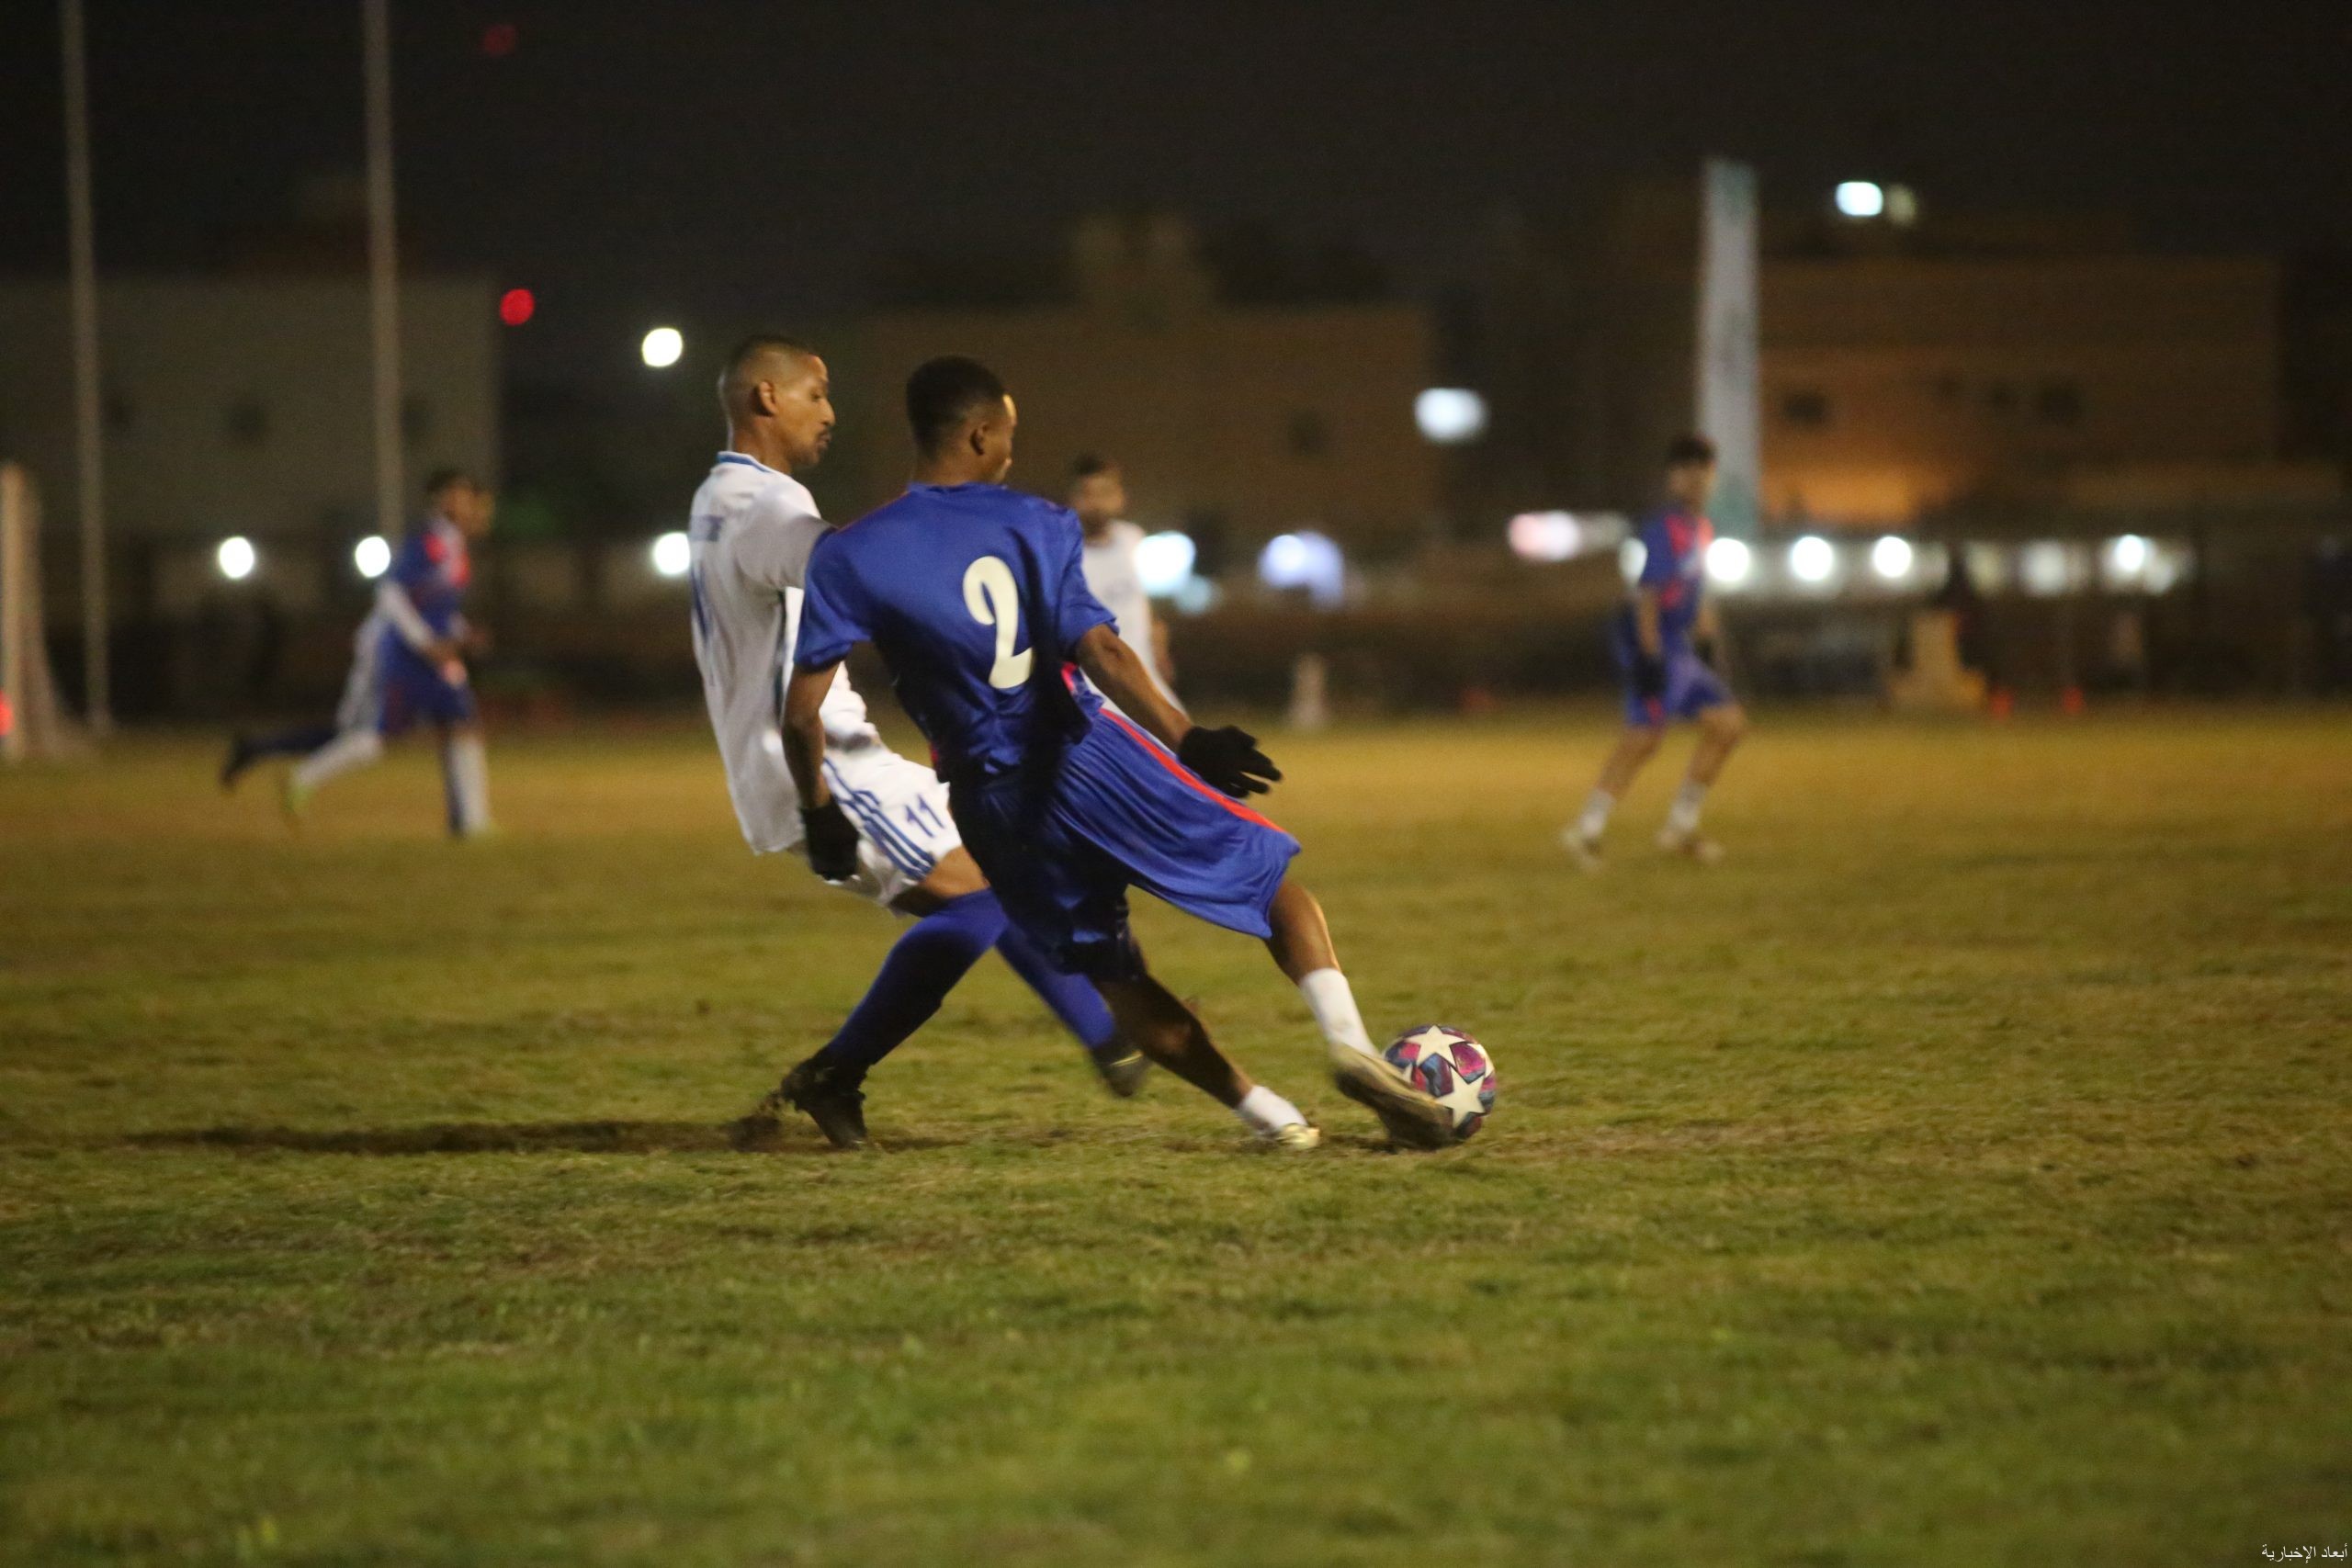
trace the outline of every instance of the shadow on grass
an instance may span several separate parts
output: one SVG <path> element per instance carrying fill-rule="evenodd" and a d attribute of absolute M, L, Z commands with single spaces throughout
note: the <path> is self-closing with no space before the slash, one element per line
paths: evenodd
<path fill-rule="evenodd" d="M 211 1148 L 372 1156 L 571 1153 L 610 1154 L 724 1153 L 829 1155 L 836 1151 L 798 1131 L 746 1134 L 734 1125 L 681 1122 L 587 1121 L 537 1123 L 436 1123 L 398 1128 L 327 1130 L 271 1126 L 169 1130 L 133 1135 L 122 1141 L 130 1146 L 154 1148 Z M 910 1149 L 939 1146 L 944 1140 L 889 1139 L 886 1149 Z"/>

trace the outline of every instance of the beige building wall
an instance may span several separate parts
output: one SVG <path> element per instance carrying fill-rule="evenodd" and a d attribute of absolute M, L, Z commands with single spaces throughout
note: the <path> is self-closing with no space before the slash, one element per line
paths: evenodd
<path fill-rule="evenodd" d="M 2043 499 L 2083 469 L 2251 468 L 2273 458 L 2278 423 L 2277 266 L 2267 260 L 2120 256 L 1976 259 L 1882 256 L 1768 260 L 1763 272 L 1761 318 L 1766 511 L 1855 525 L 1897 524 L 1960 498 Z"/>
<path fill-rule="evenodd" d="M 364 279 L 306 276 L 206 279 L 119 278 L 102 283 L 99 301 L 109 534 L 120 539 L 352 535 L 373 532 L 371 364 Z M 406 473 L 413 492 L 431 468 L 452 463 L 496 478 L 499 378 L 493 288 L 486 279 L 418 278 L 401 287 Z M 72 372 L 62 284 L 0 285 L 0 453 L 31 465 L 49 497 L 52 523 L 70 521 L 74 481 Z"/>
<path fill-rule="evenodd" d="M 1246 549 L 1281 531 L 1317 525 L 1351 549 L 1400 547 L 1420 536 L 1440 504 L 1438 457 L 1414 425 L 1413 400 L 1429 383 L 1432 337 L 1425 311 L 1407 305 L 1227 307 L 1181 292 L 1153 296 L 1096 295 L 1074 305 L 997 311 L 897 311 L 870 320 L 865 333 L 869 375 L 847 390 L 856 418 L 873 429 L 905 430 L 898 394 L 913 366 L 939 353 L 969 354 L 995 368 L 1013 393 L 1022 419 L 1012 484 L 1060 499 L 1072 459 L 1089 450 L 1116 457 L 1124 463 L 1135 520 L 1149 528 L 1212 526 L 1219 519 L 1228 548 Z"/>

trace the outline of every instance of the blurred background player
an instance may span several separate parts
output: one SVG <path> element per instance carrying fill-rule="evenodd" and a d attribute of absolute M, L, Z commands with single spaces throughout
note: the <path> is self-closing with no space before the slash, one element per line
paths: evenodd
<path fill-rule="evenodd" d="M 460 604 L 470 578 L 469 544 L 486 535 L 496 513 L 494 493 L 458 469 L 443 469 L 431 476 L 425 490 L 426 515 L 409 534 L 377 587 L 375 606 L 355 636 L 354 660 L 334 723 L 233 739 L 220 778 L 231 789 L 245 771 L 265 757 L 288 754 L 303 759 L 288 773 L 283 797 L 288 818 L 299 819 L 314 792 L 334 778 L 380 759 L 384 741 L 422 719 L 434 723 L 439 738 L 449 830 L 455 837 L 473 837 L 491 830 L 485 749 L 464 657 L 487 648 L 487 637 L 464 618 Z"/>
<path fill-rule="evenodd" d="M 820 542 L 811 556 L 795 666 L 785 697 L 784 743 L 819 874 L 839 876 L 854 867 L 823 708 L 853 646 L 870 641 L 887 660 L 906 709 L 932 741 L 958 827 L 1015 927 L 1068 966 L 1092 977 L 1130 1042 L 1233 1111 L 1261 1139 L 1286 1150 L 1316 1147 L 1320 1135 L 1289 1100 L 1250 1079 L 1214 1044 L 1195 1013 L 1150 975 L 1128 923 L 1127 889 L 1137 886 L 1201 919 L 1261 938 L 1323 1030 L 1336 1086 L 1378 1114 L 1395 1140 L 1418 1147 L 1452 1142 L 1451 1114 L 1380 1057 L 1366 1032 L 1317 903 L 1286 874 L 1297 840 L 1238 801 L 1281 776 L 1243 730 L 1195 726 L 1166 701 L 1084 582 L 1082 531 L 1068 510 L 1002 487 L 1012 463 L 1017 412 L 1001 380 L 978 362 L 951 355 L 919 366 L 908 383 L 907 406 L 916 450 L 915 479 L 904 496 Z"/>
<path fill-rule="evenodd" d="M 1166 625 L 1155 615 L 1142 584 L 1136 552 L 1145 536 L 1141 528 L 1123 517 L 1128 504 L 1121 466 L 1114 459 L 1088 453 L 1074 461 L 1068 502 L 1080 520 L 1084 536 L 1083 570 L 1089 592 L 1113 615 L 1114 630 L 1137 654 L 1160 694 L 1182 709 L 1172 685 L 1173 672 Z"/>
<path fill-rule="evenodd" d="M 1091 984 L 1060 970 L 1008 923 L 951 821 L 945 788 L 933 771 L 892 751 L 871 723 L 864 702 L 842 673 L 823 693 L 821 717 L 831 748 L 826 775 L 847 817 L 851 862 L 833 882 L 915 921 L 895 943 L 865 996 L 830 1042 L 791 1070 L 740 1129 L 752 1137 L 771 1132 L 787 1104 L 807 1112 L 837 1147 L 865 1143 L 862 1085 L 869 1069 L 929 1019 L 978 958 L 994 946 L 1085 1046 L 1107 1087 L 1123 1098 L 1137 1090 L 1148 1063 L 1119 1039 L 1116 1024 Z M 778 724 L 782 681 L 793 657 L 808 552 L 827 530 L 809 492 L 793 475 L 819 464 L 835 430 L 827 367 L 811 349 L 770 334 L 749 339 L 732 354 L 718 388 L 730 441 L 694 498 L 689 524 L 692 637 L 738 820 L 752 852 L 808 852 L 795 787 L 784 763 Z"/>
<path fill-rule="evenodd" d="M 1710 864 L 1722 857 L 1721 847 L 1699 831 L 1704 797 L 1746 729 L 1745 715 L 1716 670 L 1719 628 L 1713 605 L 1705 598 L 1705 559 L 1714 533 L 1703 512 L 1715 480 L 1715 447 L 1703 436 L 1683 435 L 1670 444 L 1666 457 L 1666 503 L 1641 526 L 1644 564 L 1628 601 L 1611 622 L 1611 650 L 1625 684 L 1626 726 L 1579 818 L 1563 832 L 1563 842 L 1587 869 L 1600 868 L 1601 838 L 1613 807 L 1659 747 L 1668 721 L 1695 720 L 1702 729 L 1698 746 L 1657 839 L 1660 848 Z"/>

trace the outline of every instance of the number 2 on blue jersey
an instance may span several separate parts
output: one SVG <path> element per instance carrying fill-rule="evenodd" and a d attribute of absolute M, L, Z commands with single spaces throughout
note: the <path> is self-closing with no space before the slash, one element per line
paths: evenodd
<path fill-rule="evenodd" d="M 1028 682 L 1033 664 L 1033 649 L 1016 649 L 1020 633 L 1020 603 L 1012 572 L 1003 558 L 986 555 L 973 561 L 963 579 L 963 592 L 967 610 L 979 625 L 993 627 L 995 634 L 995 657 L 988 677 L 991 685 L 1000 690 L 1018 689 Z"/>

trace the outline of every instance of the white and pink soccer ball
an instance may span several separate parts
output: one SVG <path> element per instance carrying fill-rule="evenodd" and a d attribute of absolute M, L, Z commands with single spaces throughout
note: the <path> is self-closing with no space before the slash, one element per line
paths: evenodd
<path fill-rule="evenodd" d="M 1498 1082 L 1492 1059 L 1483 1045 L 1470 1034 L 1449 1026 L 1431 1024 L 1408 1029 L 1386 1048 L 1385 1058 L 1451 1111 L 1456 1141 L 1468 1140 L 1480 1127 L 1493 1109 Z"/>

